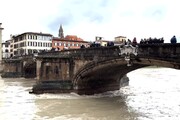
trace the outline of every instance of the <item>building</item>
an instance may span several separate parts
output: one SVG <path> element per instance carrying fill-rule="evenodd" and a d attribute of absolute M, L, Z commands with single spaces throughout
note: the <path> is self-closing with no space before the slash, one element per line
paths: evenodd
<path fill-rule="evenodd" d="M 119 36 L 115 37 L 114 43 L 115 42 L 124 43 L 125 42 L 127 38 L 124 36 Z"/>
<path fill-rule="evenodd" d="M 112 43 L 115 43 L 111 40 L 104 40 L 103 37 L 99 37 L 97 36 L 96 35 L 94 44 L 99 44 L 101 46 L 113 46 L 114 44 Z"/>
<path fill-rule="evenodd" d="M 43 33 L 39 32 L 41 33 L 31 32 L 26 32 L 19 35 L 16 35 L 12 36 L 12 39 L 14 40 L 11 41 L 10 52 L 12 52 L 13 56 L 27 55 L 43 51 L 50 50 L 52 49 L 52 37 L 54 37 L 50 34 Z"/>
<path fill-rule="evenodd" d="M 2 59 L 6 59 L 11 57 L 10 48 L 10 43 L 11 42 L 7 41 L 3 43 L 2 44 Z"/>
<path fill-rule="evenodd" d="M 103 41 L 103 37 L 96 36 L 95 38 L 95 42 L 93 43 L 98 44 L 100 44 L 100 46 L 107 46 L 108 41 L 104 40 Z"/>
<path fill-rule="evenodd" d="M 60 27 L 58 37 L 53 37 L 52 42 L 52 49 L 58 50 L 71 49 L 78 49 L 82 47 L 82 46 L 87 47 L 89 46 L 89 42 L 85 41 L 84 40 L 80 38 L 75 35 L 66 35 L 64 38 L 64 35 L 62 25 L 60 25 Z"/>
<path fill-rule="evenodd" d="M 117 36 L 116 38 L 115 36 L 114 45 L 114 46 L 118 46 L 126 43 L 126 39 L 128 39 L 124 36 Z"/>
<path fill-rule="evenodd" d="M 2 60 L 2 30 L 5 29 L 1 27 L 2 23 L 0 23 L 0 64 Z"/>

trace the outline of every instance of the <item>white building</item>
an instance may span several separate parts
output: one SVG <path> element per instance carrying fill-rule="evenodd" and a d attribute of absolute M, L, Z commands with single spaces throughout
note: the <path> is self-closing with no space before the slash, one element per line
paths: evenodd
<path fill-rule="evenodd" d="M 125 43 L 124 42 L 126 41 L 126 37 L 124 36 L 119 36 L 115 37 L 115 42 Z"/>
<path fill-rule="evenodd" d="M 46 51 L 47 50 L 51 50 L 52 48 L 52 38 L 53 36 L 51 34 L 41 33 L 30 32 L 26 32 L 19 35 L 13 36 L 12 35 L 13 41 L 11 41 L 11 52 L 13 52 L 13 56 L 17 56 L 24 55 L 32 54 L 38 52 L 40 52 L 44 50 Z"/>
<path fill-rule="evenodd" d="M 0 63 L 1 65 L 2 57 L 2 30 L 5 29 L 1 27 L 2 23 L 0 23 Z"/>
<path fill-rule="evenodd" d="M 2 57 L 3 59 L 10 58 L 10 42 L 9 41 L 5 41 L 7 42 L 2 43 Z"/>

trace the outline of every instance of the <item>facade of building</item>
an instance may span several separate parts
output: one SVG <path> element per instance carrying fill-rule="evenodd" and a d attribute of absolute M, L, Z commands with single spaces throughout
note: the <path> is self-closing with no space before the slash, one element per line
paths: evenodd
<path fill-rule="evenodd" d="M 124 36 L 117 36 L 116 38 L 115 36 L 114 45 L 114 46 L 118 46 L 126 43 L 127 39 L 126 41 L 127 38 Z"/>
<path fill-rule="evenodd" d="M 1 27 L 2 23 L 0 23 L 0 64 L 2 60 L 2 30 L 5 29 Z"/>
<path fill-rule="evenodd" d="M 67 35 L 66 37 L 62 39 L 63 38 L 55 37 L 52 39 L 52 48 L 56 50 L 73 49 L 78 49 L 82 47 L 82 46 L 87 47 L 89 46 L 89 42 L 83 40 L 74 35 Z"/>
<path fill-rule="evenodd" d="M 125 42 L 127 38 L 124 36 L 119 36 L 115 37 L 115 41 L 114 39 L 115 42 L 124 43 Z"/>
<path fill-rule="evenodd" d="M 67 35 L 64 37 L 63 29 L 61 25 L 60 27 L 58 37 L 53 37 L 52 42 L 52 48 L 56 50 L 72 49 L 78 49 L 82 47 L 82 46 L 87 47 L 89 46 L 89 42 L 85 41 L 84 40 L 80 38 L 75 35 Z"/>
<path fill-rule="evenodd" d="M 10 43 L 11 42 L 7 41 L 3 43 L 2 44 L 2 59 L 6 59 L 11 57 L 10 48 Z"/>
<path fill-rule="evenodd" d="M 100 46 L 107 46 L 107 45 L 109 41 L 105 40 L 97 40 L 93 43 L 98 44 L 100 44 Z"/>
<path fill-rule="evenodd" d="M 99 44 L 101 46 L 107 46 L 108 41 L 104 40 L 103 41 L 103 37 L 96 36 L 95 39 L 94 45 L 95 44 Z"/>
<path fill-rule="evenodd" d="M 41 33 L 30 32 L 26 32 L 19 35 L 13 36 L 12 37 L 13 41 L 12 39 L 10 46 L 10 52 L 12 52 L 13 56 L 27 55 L 43 51 L 50 50 L 52 49 L 52 40 L 53 36 L 51 34 Z"/>

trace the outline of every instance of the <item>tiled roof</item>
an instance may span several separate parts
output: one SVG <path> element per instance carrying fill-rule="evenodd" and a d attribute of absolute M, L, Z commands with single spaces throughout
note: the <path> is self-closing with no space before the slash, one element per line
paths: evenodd
<path fill-rule="evenodd" d="M 63 39 L 68 40 L 70 40 L 83 41 L 83 39 L 79 38 L 75 35 L 68 35 Z"/>
<path fill-rule="evenodd" d="M 85 43 L 89 43 L 89 42 L 81 40 L 80 42 L 80 40 L 76 40 L 66 39 L 59 38 L 57 37 L 53 37 L 52 41 L 56 41 L 69 42 L 78 42 Z"/>

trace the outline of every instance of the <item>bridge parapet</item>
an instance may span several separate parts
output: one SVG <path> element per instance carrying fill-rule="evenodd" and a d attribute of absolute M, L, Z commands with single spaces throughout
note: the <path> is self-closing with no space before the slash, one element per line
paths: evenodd
<path fill-rule="evenodd" d="M 83 58 L 81 57 L 86 58 L 91 58 L 89 57 L 93 58 L 94 56 L 103 57 L 109 57 L 114 56 L 118 57 L 119 55 L 119 47 L 117 46 L 113 46 L 115 47 L 104 47 L 90 48 L 74 49 L 60 51 L 56 51 L 41 53 L 38 54 L 37 58 Z"/>
<path fill-rule="evenodd" d="M 120 56 L 124 56 L 121 54 L 123 51 L 123 49 L 119 49 L 123 47 L 116 46 L 112 46 L 114 47 L 106 47 L 88 48 L 78 49 L 74 49 L 59 51 L 53 51 L 41 53 L 38 54 L 37 58 L 80 58 L 82 57 L 87 58 L 91 57 L 92 59 L 94 56 L 103 57 L 118 57 L 120 52 Z M 162 44 L 138 44 L 137 53 L 140 56 L 150 56 L 154 57 L 152 56 L 158 57 L 156 56 L 163 57 L 169 57 L 180 56 L 180 43 L 174 44 L 168 43 L 164 43 Z"/>
<path fill-rule="evenodd" d="M 179 62 L 180 60 L 180 43 L 175 44 L 165 43 L 163 44 L 142 44 L 142 45 L 140 44 L 138 48 L 138 55 L 139 57 L 148 58 L 154 58 L 159 59 L 170 60 L 175 62 Z"/>

